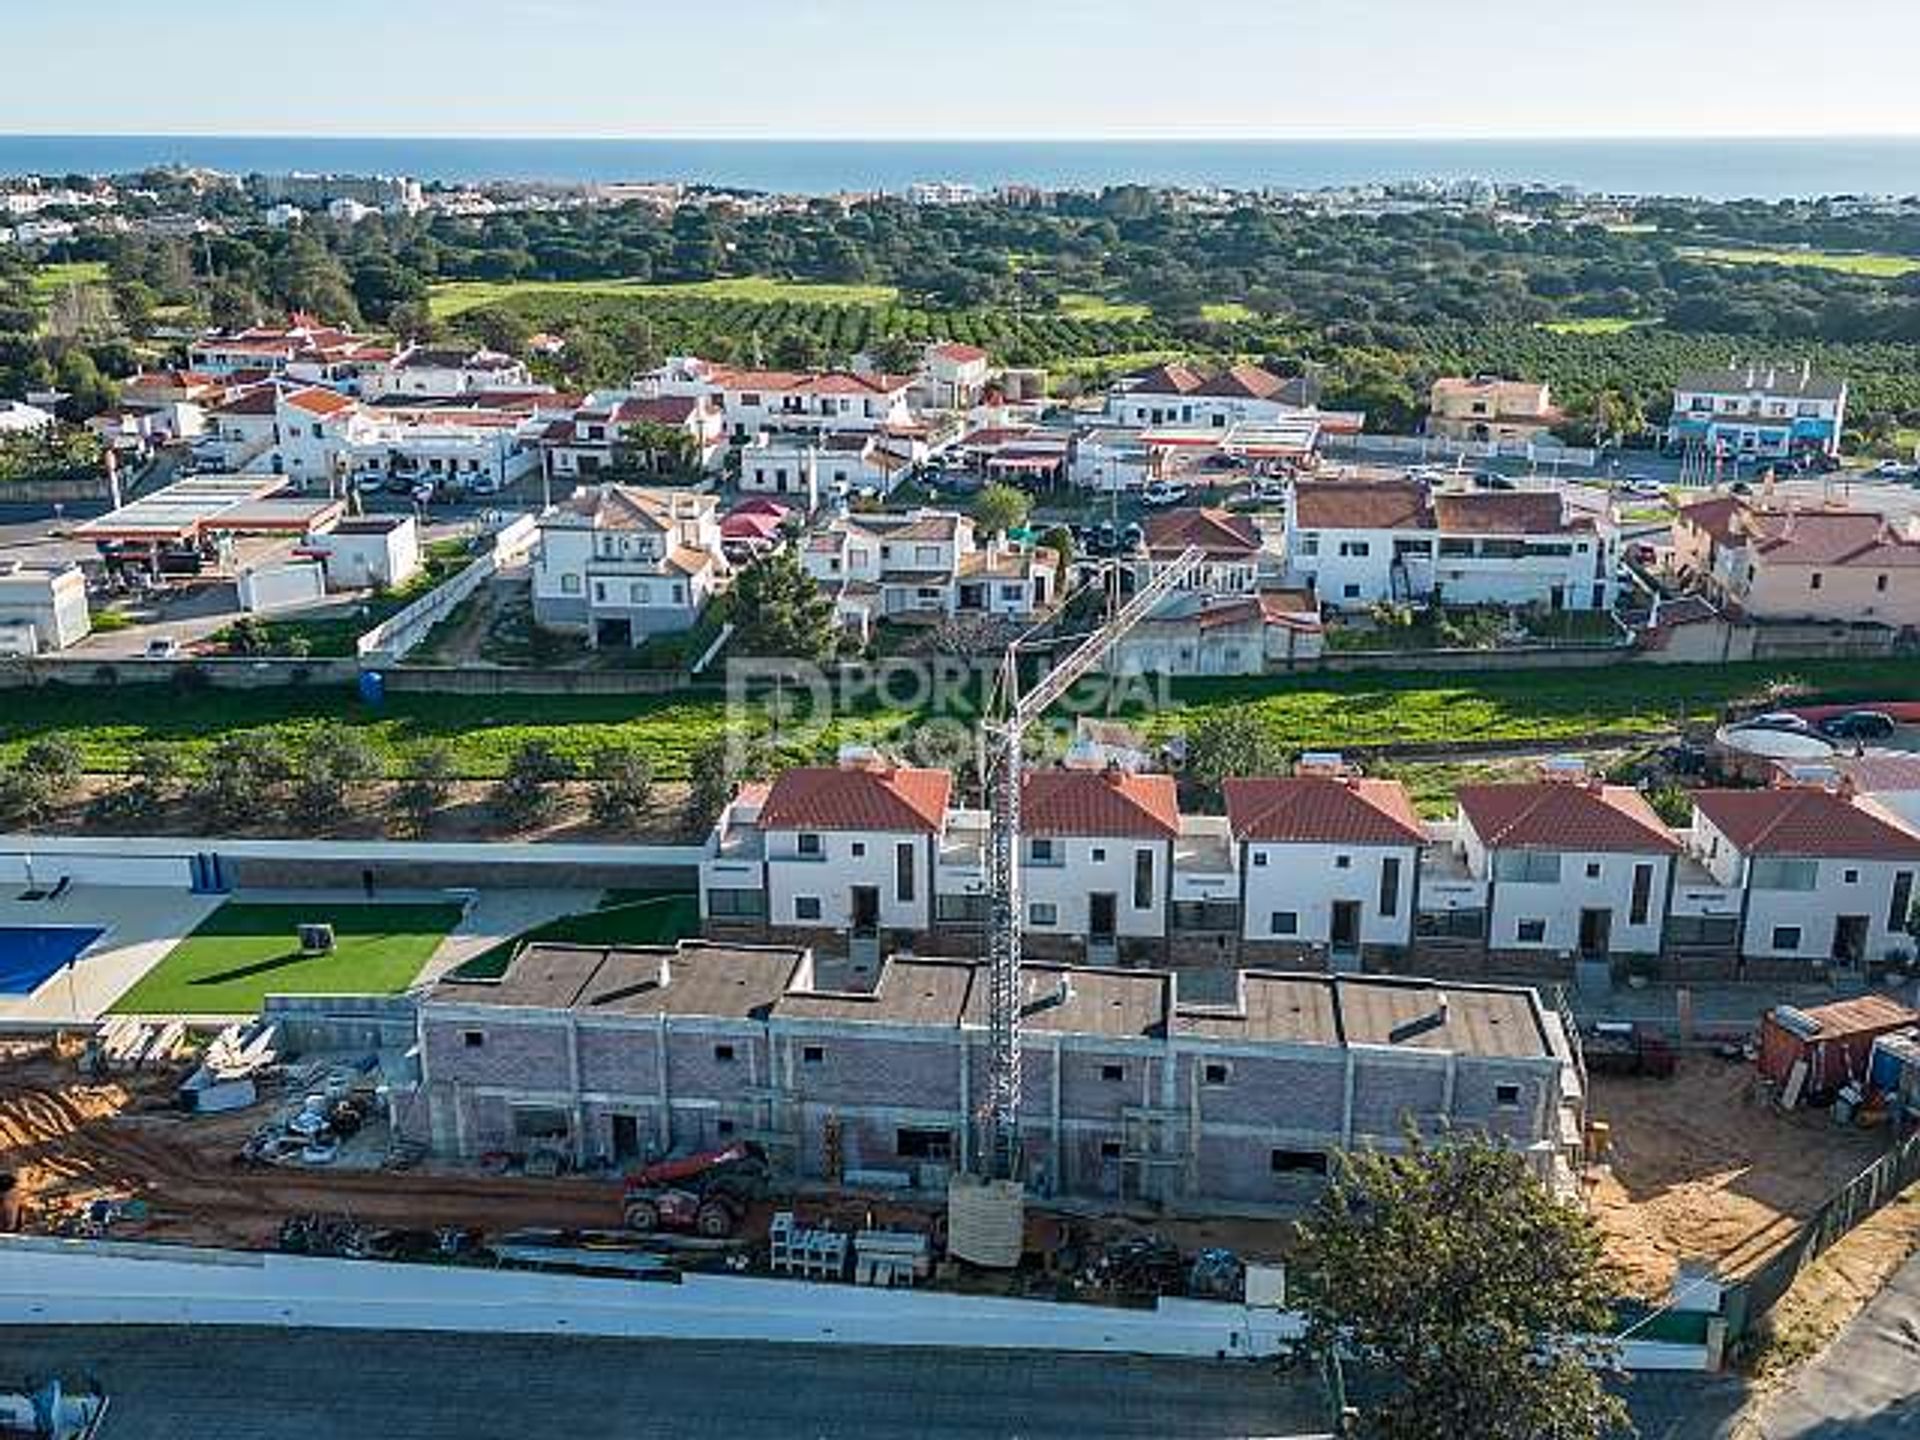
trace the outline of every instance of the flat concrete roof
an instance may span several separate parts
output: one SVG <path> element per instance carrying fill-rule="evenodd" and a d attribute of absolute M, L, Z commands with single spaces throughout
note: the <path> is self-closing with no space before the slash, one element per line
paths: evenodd
<path fill-rule="evenodd" d="M 344 502 L 323 497 L 304 498 L 286 494 L 288 479 L 272 475 L 206 475 L 191 476 L 75 527 L 75 534 L 92 540 L 191 540 L 210 530 L 250 532 L 298 532 L 343 513 Z"/>

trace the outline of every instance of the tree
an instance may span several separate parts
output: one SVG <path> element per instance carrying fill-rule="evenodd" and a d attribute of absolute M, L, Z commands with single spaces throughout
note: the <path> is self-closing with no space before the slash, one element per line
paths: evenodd
<path fill-rule="evenodd" d="M 414 749 L 407 758 L 402 778 L 392 794 L 393 806 L 411 833 L 418 835 L 426 830 L 434 815 L 445 807 L 452 795 L 455 775 L 452 749 L 445 742 L 430 741 Z"/>
<path fill-rule="evenodd" d="M 274 735 L 231 733 L 218 740 L 208 754 L 190 793 L 195 805 L 210 822 L 217 825 L 235 825 L 253 819 L 274 802 L 292 774 L 292 765 L 283 743 Z"/>
<path fill-rule="evenodd" d="M 1056 525 L 1047 531 L 1040 542 L 1043 547 L 1054 551 L 1059 558 L 1061 584 L 1064 589 L 1067 571 L 1071 567 L 1075 553 L 1075 544 L 1071 530 L 1064 525 Z"/>
<path fill-rule="evenodd" d="M 1221 707 L 1205 712 L 1187 736 L 1186 770 L 1190 778 L 1210 792 L 1218 794 L 1225 778 L 1281 773 L 1286 759 L 1284 749 L 1277 743 L 1256 711 L 1240 707 Z"/>
<path fill-rule="evenodd" d="M 1410 1134 L 1407 1150 L 1393 1154 L 1368 1151 L 1340 1157 L 1333 1184 L 1300 1228 L 1291 1272 L 1298 1278 L 1297 1305 L 1306 1320 L 1305 1346 L 1315 1355 L 1337 1352 L 1382 1375 L 1380 1398 L 1363 1407 L 1358 1435 L 1378 1440 L 1588 1440 L 1629 1431 L 1625 1406 L 1605 1391 L 1589 1361 L 1607 1358 L 1610 1347 L 1589 1337 L 1605 1334 L 1612 1322 L 1612 1293 L 1597 1233 L 1586 1214 L 1548 1193 L 1520 1154 L 1478 1134 L 1460 1134 L 1435 1143 Z"/>
<path fill-rule="evenodd" d="M 511 829 L 524 830 L 549 822 L 558 811 L 561 795 L 560 786 L 575 776 L 575 766 L 545 741 L 536 739 L 522 743 L 510 758 L 506 772 L 493 788 L 490 798 L 494 808 Z"/>
<path fill-rule="evenodd" d="M 313 732 L 303 748 L 294 785 L 295 804 L 302 817 L 321 823 L 338 820 L 348 812 L 357 790 L 381 775 L 380 759 L 367 739 L 355 729 L 335 724 Z"/>
<path fill-rule="evenodd" d="M 632 830 L 650 811 L 654 788 L 654 777 L 651 763 L 639 750 L 628 746 L 613 746 L 599 751 L 594 760 L 594 784 L 590 801 L 590 813 L 597 824 L 610 829 Z"/>
<path fill-rule="evenodd" d="M 739 735 L 721 734 L 704 743 L 693 752 L 689 761 L 689 792 L 687 806 L 687 822 L 689 830 L 704 831 L 714 823 L 742 782 L 766 777 L 773 769 L 773 757 L 765 744 L 756 738 Z"/>
<path fill-rule="evenodd" d="M 795 550 L 785 545 L 748 565 L 736 578 L 728 596 L 729 610 L 737 625 L 732 644 L 742 654 L 825 660 L 832 655 L 839 639 L 832 603 L 802 566 Z"/>
<path fill-rule="evenodd" d="M 973 501 L 972 514 L 977 527 L 988 535 L 1002 535 L 1025 524 L 1032 507 L 1031 497 L 1018 488 L 1000 483 L 990 483 L 983 487 Z"/>
<path fill-rule="evenodd" d="M 150 743 L 139 747 L 132 753 L 124 782 L 98 798 L 93 808 L 101 819 L 137 819 L 150 816 L 175 799 L 185 772 L 179 753 L 172 746 Z"/>

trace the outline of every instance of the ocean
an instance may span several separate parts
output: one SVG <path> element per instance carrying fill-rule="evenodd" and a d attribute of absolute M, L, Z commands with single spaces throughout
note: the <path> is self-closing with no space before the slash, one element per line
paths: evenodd
<path fill-rule="evenodd" d="M 1123 183 L 1308 189 L 1368 182 L 1469 178 L 1572 186 L 1605 193 L 1735 199 L 1920 193 L 1920 136 L 1878 138 L 1583 140 L 1170 140 L 1000 141 L 344 138 L 0 135 L 0 173 L 119 173 L 159 164 L 198 165 L 236 173 L 293 171 L 398 174 L 447 183 L 511 180 L 560 182 L 681 181 L 799 194 L 881 190 L 899 193 L 918 180 L 1081 188 Z"/>

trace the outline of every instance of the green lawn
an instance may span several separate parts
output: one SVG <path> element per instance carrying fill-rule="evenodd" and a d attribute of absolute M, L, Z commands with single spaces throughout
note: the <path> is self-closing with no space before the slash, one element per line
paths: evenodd
<path fill-rule="evenodd" d="M 1152 312 L 1146 304 L 1118 301 L 1087 293 L 1070 292 L 1059 295 L 1059 311 L 1065 316 L 1076 319 L 1129 322 L 1147 320 Z"/>
<path fill-rule="evenodd" d="M 1920 258 L 1882 253 L 1853 253 L 1790 249 L 1768 249 L 1728 246 L 1684 246 L 1677 252 L 1688 258 L 1719 264 L 1765 264 L 1823 269 L 1879 279 L 1897 278 L 1920 269 Z"/>
<path fill-rule="evenodd" d="M 256 1012 L 267 994 L 394 994 L 407 988 L 460 917 L 459 906 L 434 904 L 260 904 L 229 902 L 213 913 L 112 1007 L 114 1013 L 239 1015 Z M 332 923 L 337 947 L 327 954 L 306 959 L 297 948 L 297 927 L 303 923 Z"/>
<path fill-rule="evenodd" d="M 108 267 L 104 262 L 82 261 L 39 265 L 31 272 L 30 285 L 35 299 L 44 302 L 60 290 L 79 285 L 103 283 L 108 279 Z"/>
<path fill-rule="evenodd" d="M 1256 313 L 1247 305 L 1237 302 L 1218 302 L 1201 305 L 1202 318 L 1211 322 L 1225 324 L 1233 324 L 1249 322 L 1256 319 Z"/>
<path fill-rule="evenodd" d="M 1656 324 L 1658 320 L 1623 316 L 1592 316 L 1542 322 L 1539 328 L 1551 333 L 1567 335 L 1616 335 L 1644 326 Z"/>
<path fill-rule="evenodd" d="M 494 978 L 500 976 L 521 945 L 535 941 L 588 945 L 664 945 L 699 933 L 699 906 L 696 894 L 675 892 L 612 891 L 606 897 L 601 908 L 552 921 L 495 946 L 461 965 L 456 973 L 465 978 Z"/>
<path fill-rule="evenodd" d="M 443 282 L 430 287 L 429 305 L 434 317 L 445 318 L 504 301 L 529 297 L 686 297 L 827 305 L 886 305 L 899 299 L 895 286 L 793 282 L 760 276 L 688 283 L 647 283 L 625 280 L 488 282 L 484 281 Z"/>

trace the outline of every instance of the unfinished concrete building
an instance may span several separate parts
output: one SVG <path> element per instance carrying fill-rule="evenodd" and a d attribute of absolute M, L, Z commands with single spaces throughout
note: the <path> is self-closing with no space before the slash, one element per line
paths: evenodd
<path fill-rule="evenodd" d="M 871 991 L 835 992 L 818 987 L 809 950 L 687 940 L 675 948 L 616 949 L 528 944 L 497 980 L 442 979 L 422 1000 L 418 1023 L 424 1104 L 414 1107 L 434 1151 L 467 1159 L 553 1147 L 588 1169 L 753 1139 L 792 1178 L 935 1192 L 970 1159 L 970 1127 L 985 1088 L 987 984 L 978 962 L 896 956 L 883 963 Z M 1580 1134 L 1580 1087 L 1560 1019 L 1527 988 L 1243 970 L 1228 1004 L 1184 1002 L 1169 971 L 1025 966 L 1023 1147 L 1032 1191 L 1180 1207 L 1292 1204 L 1312 1194 L 1333 1150 L 1364 1145 L 1399 1146 L 1407 1124 L 1481 1128 L 1525 1151 L 1543 1178 L 1563 1180 Z"/>

